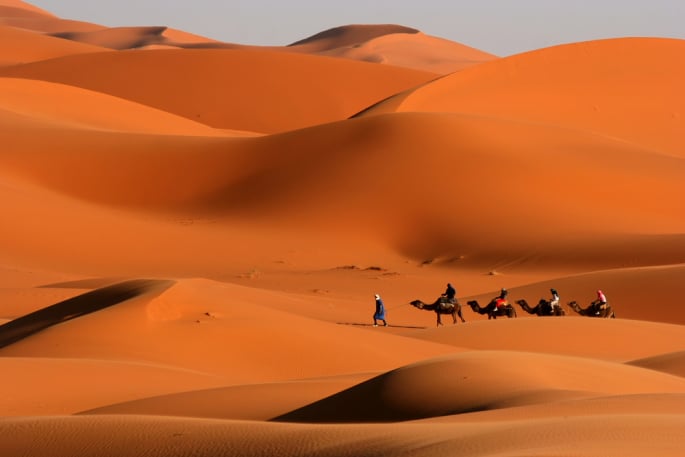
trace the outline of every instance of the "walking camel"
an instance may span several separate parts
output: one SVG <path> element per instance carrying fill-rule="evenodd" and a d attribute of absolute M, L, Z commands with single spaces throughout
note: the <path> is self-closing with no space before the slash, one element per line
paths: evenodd
<path fill-rule="evenodd" d="M 457 323 L 457 315 L 463 323 L 465 320 L 462 315 L 461 304 L 455 299 L 454 303 L 446 301 L 445 297 L 440 297 L 432 304 L 425 303 L 419 299 L 410 302 L 411 305 L 419 309 L 435 312 L 437 317 L 437 326 L 442 325 L 441 316 L 443 314 L 452 316 L 454 325 Z"/>
<path fill-rule="evenodd" d="M 534 314 L 538 316 L 565 316 L 566 312 L 559 306 L 552 307 L 551 303 L 545 299 L 540 299 L 539 303 L 534 307 L 530 307 L 525 299 L 521 299 L 516 301 L 517 304 L 521 306 L 523 310 L 530 314 Z"/>
<path fill-rule="evenodd" d="M 583 309 L 579 305 L 576 301 L 572 301 L 567 305 L 573 310 L 580 315 L 584 316 L 604 318 L 616 318 L 615 314 L 611 305 L 607 304 L 603 306 L 597 301 L 593 301 L 588 307 Z"/>
<path fill-rule="evenodd" d="M 495 319 L 499 316 L 505 316 L 509 318 L 513 318 L 517 317 L 516 311 L 514 307 L 510 304 L 506 304 L 498 308 L 496 305 L 496 300 L 494 299 L 486 306 L 482 308 L 476 300 L 467 301 L 467 304 L 471 307 L 473 311 L 479 314 L 487 314 L 489 319 Z"/>

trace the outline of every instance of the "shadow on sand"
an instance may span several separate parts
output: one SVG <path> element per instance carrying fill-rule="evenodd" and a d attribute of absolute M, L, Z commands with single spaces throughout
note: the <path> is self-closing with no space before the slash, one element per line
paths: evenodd
<path fill-rule="evenodd" d="M 172 285 L 175 281 L 165 280 L 138 279 L 126 281 L 97 289 L 63 301 L 15 319 L 0 326 L 0 349 L 54 325 L 88 314 L 147 293 L 160 293 Z"/>
<path fill-rule="evenodd" d="M 366 323 L 344 322 L 336 322 L 336 324 L 341 325 L 365 326 L 369 327 L 373 327 L 373 324 Z M 396 325 L 388 324 L 387 328 L 388 327 L 396 328 L 419 329 L 425 329 L 428 327 L 418 326 L 410 326 Z M 383 325 L 379 324 L 378 327 L 383 327 Z"/>

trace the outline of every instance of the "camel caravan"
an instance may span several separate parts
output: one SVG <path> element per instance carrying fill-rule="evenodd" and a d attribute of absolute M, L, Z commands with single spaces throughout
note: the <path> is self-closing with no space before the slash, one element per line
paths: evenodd
<path fill-rule="evenodd" d="M 462 307 L 456 297 L 456 291 L 450 282 L 445 292 L 432 303 L 427 303 L 419 299 L 413 300 L 409 304 L 421 310 L 435 312 L 438 326 L 442 325 L 441 315 L 451 315 L 455 325 L 458 317 L 462 323 L 466 322 L 462 314 Z M 517 317 L 516 309 L 507 299 L 508 291 L 503 288 L 498 296 L 494 298 L 485 306 L 481 306 L 476 299 L 467 302 L 473 312 L 483 315 L 488 315 L 488 320 L 504 316 L 511 318 Z M 563 316 L 568 315 L 561 305 L 559 295 L 555 288 L 550 289 L 552 296 L 551 300 L 542 299 L 534 306 L 530 306 L 524 298 L 515 301 L 526 313 L 539 316 Z M 609 305 L 603 292 L 598 290 L 596 299 L 589 304 L 586 308 L 582 308 L 575 300 L 568 303 L 569 308 L 582 316 L 602 318 L 616 318 L 615 313 L 611 305 Z"/>

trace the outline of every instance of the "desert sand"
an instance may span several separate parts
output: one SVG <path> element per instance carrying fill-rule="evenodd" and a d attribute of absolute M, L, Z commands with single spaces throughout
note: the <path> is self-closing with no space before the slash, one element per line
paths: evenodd
<path fill-rule="evenodd" d="M 343 25 L 283 46 L 264 47 L 224 42 L 155 24 L 110 27 L 62 18 L 20 0 L 0 0 L 0 368 L 0 456 L 410 455 L 415 456 L 682 456 L 685 451 L 685 311 L 680 295 L 685 280 L 685 90 L 685 41 L 659 38 L 618 38 L 550 47 L 503 58 L 402 25 Z M 411 300 L 434 301 L 453 283 L 465 322 L 415 308 Z M 517 317 L 489 319 L 466 304 L 474 300 L 484 306 L 505 287 Z M 533 316 L 515 302 L 549 299 L 551 287 L 559 290 L 564 316 Z M 568 303 L 588 307 L 602 289 L 616 316 L 612 319 L 578 315 Z M 383 297 L 388 326 L 373 326 L 374 293 Z"/>

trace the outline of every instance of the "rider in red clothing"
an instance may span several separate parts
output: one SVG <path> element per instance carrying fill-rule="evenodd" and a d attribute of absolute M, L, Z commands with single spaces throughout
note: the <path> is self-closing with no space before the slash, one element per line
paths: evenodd
<path fill-rule="evenodd" d="M 495 301 L 497 309 L 507 305 L 507 300 L 506 298 L 508 294 L 508 291 L 504 288 L 502 288 L 499 296 L 495 298 Z"/>

